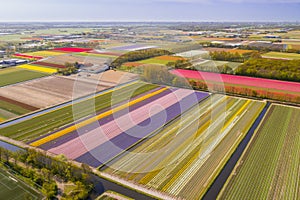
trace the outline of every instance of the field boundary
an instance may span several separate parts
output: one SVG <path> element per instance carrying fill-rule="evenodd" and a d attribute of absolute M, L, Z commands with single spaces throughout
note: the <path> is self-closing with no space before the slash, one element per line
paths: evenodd
<path fill-rule="evenodd" d="M 269 102 L 269 106 L 268 106 L 266 111 L 262 119 L 261 119 L 259 124 L 254 131 L 251 138 L 247 144 L 245 148 L 234 166 L 234 167 L 231 172 L 225 183 L 222 187 L 219 193 L 218 194 L 216 199 L 219 199 L 219 196 L 223 194 L 224 190 L 227 186 L 229 182 L 232 178 L 233 177 L 236 170 L 240 165 L 240 163 L 243 157 L 247 152 L 252 143 L 256 136 L 258 131 L 261 127 L 264 121 L 268 115 L 273 104 Z"/>
<path fill-rule="evenodd" d="M 204 194 L 202 198 L 205 200 L 206 199 L 216 199 L 217 195 L 222 187 L 228 178 L 229 176 L 232 172 L 232 169 L 227 169 L 230 171 L 226 174 L 226 170 L 227 166 L 229 168 L 230 166 L 230 162 L 234 162 L 234 156 L 238 154 L 239 147 L 240 148 L 242 148 L 243 142 L 246 141 L 248 136 L 253 136 L 253 134 L 251 135 L 251 132 L 254 125 L 259 122 L 259 123 L 262 121 L 258 121 L 260 116 L 265 113 L 263 112 L 268 109 L 268 103 L 266 103 L 259 113 L 255 119 L 254 117 L 252 124 L 250 124 L 248 131 L 232 149 L 231 154 L 227 161 L 223 166 L 222 168 L 217 168 L 221 170 L 219 172 L 213 181 L 210 185 L 206 192 Z M 233 163 L 233 168 L 236 164 Z"/>

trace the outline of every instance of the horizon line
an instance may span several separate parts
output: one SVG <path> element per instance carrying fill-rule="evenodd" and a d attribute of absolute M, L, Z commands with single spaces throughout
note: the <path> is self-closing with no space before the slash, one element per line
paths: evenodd
<path fill-rule="evenodd" d="M 239 20 L 241 21 L 235 20 L 143 20 L 139 21 L 133 20 L 0 20 L 0 23 L 51 23 L 58 22 L 62 23 L 67 22 L 75 23 L 79 22 L 92 23 L 107 22 L 111 22 L 116 23 L 114 22 L 121 23 L 142 23 L 161 22 L 167 22 L 165 23 L 175 22 L 179 23 L 181 22 L 185 23 L 188 22 L 193 23 L 193 22 L 197 23 L 206 22 L 225 23 L 233 23 L 231 22 L 240 23 L 257 23 L 255 22 L 264 23 L 300 23 L 300 20 L 273 20 L 275 21 L 267 20 Z"/>

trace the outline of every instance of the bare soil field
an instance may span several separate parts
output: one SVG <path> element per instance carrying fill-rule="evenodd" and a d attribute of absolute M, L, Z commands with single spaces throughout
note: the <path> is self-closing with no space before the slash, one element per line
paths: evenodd
<path fill-rule="evenodd" d="M 75 79 L 66 78 L 62 77 L 54 76 L 49 77 L 13 86 L 0 89 L 0 95 L 1 95 L 10 99 L 14 99 L 19 101 L 25 104 L 28 104 L 35 107 L 42 108 L 61 103 L 68 101 L 78 97 L 90 94 L 90 93 L 108 88 L 107 86 L 103 86 L 99 84 L 93 87 L 88 83 L 80 81 L 76 82 L 76 94 L 73 95 L 73 91 L 75 84 Z"/>
<path fill-rule="evenodd" d="M 138 78 L 138 75 L 130 73 L 119 71 L 110 70 L 103 73 L 96 74 L 92 74 L 82 73 L 81 76 L 84 77 L 88 76 L 88 78 L 91 82 L 91 80 L 95 81 L 99 81 L 103 83 L 116 85 L 121 84 L 126 82 L 131 81 Z"/>
<path fill-rule="evenodd" d="M 0 95 L 0 100 L 16 105 L 28 110 L 33 111 L 39 109 L 36 107 L 32 106 L 28 104 L 23 103 L 17 100 L 12 99 L 8 98 L 5 97 Z"/>
<path fill-rule="evenodd" d="M 0 88 L 0 96 L 3 98 L 7 98 L 34 107 L 40 108 L 44 108 L 55 105 L 90 94 L 92 94 L 117 85 L 122 83 L 127 82 L 136 78 L 136 76 L 128 73 L 116 71 L 108 71 L 103 73 L 90 75 L 88 74 L 79 74 L 65 77 L 63 76 L 52 76 L 30 81 L 28 82 L 10 86 L 2 88 Z"/>
<path fill-rule="evenodd" d="M 64 65 L 66 62 L 73 63 L 77 62 L 81 64 L 102 64 L 108 60 L 107 58 L 95 57 L 85 56 L 67 55 L 60 55 L 62 56 L 57 56 L 50 58 L 46 60 L 44 60 L 44 62 L 57 64 L 62 65 Z"/>

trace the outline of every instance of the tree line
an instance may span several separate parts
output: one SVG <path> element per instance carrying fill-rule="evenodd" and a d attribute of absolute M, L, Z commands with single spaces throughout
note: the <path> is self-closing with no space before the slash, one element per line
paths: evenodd
<path fill-rule="evenodd" d="M 116 68 L 123 66 L 121 65 L 127 62 L 133 62 L 148 59 L 154 57 L 165 55 L 169 55 L 172 53 L 168 51 L 160 49 L 147 49 L 143 50 L 140 50 L 129 52 L 125 54 L 120 56 L 111 63 L 111 67 Z"/>
<path fill-rule="evenodd" d="M 264 99 L 269 99 L 283 101 L 287 102 L 300 103 L 300 97 L 299 95 L 282 92 L 282 93 L 275 92 L 271 90 L 257 90 L 256 88 L 252 88 L 242 87 L 238 85 L 234 86 L 235 85 L 229 85 L 225 83 L 218 83 L 208 82 L 201 80 L 199 80 L 189 79 L 189 82 L 193 89 L 197 90 L 201 90 L 225 94 L 232 94 L 250 97 L 252 97 Z"/>
<path fill-rule="evenodd" d="M 44 153 L 40 152 L 30 149 L 24 149 L 16 152 L 12 152 L 0 147 L 0 161 L 23 177 L 28 179 L 35 183 L 34 187 L 35 185 L 39 189 L 46 195 L 47 199 L 56 199 L 58 192 L 58 188 L 56 182 L 53 180 L 57 179 L 62 181 L 66 183 L 71 181 L 74 185 L 73 193 L 72 191 L 70 194 L 63 194 L 61 200 L 83 200 L 88 198 L 94 186 L 91 180 L 91 169 L 86 164 L 82 164 L 81 169 L 68 162 L 64 156 L 60 155 L 55 158 L 49 156 Z"/>
<path fill-rule="evenodd" d="M 72 63 L 66 62 L 65 64 L 65 68 L 61 68 L 57 69 L 57 73 L 62 74 L 64 76 L 69 76 L 69 75 L 78 73 L 79 66 L 80 66 L 78 62 Z"/>
<path fill-rule="evenodd" d="M 187 88 L 189 87 L 189 83 L 184 78 L 176 76 L 177 75 L 172 74 L 169 72 L 167 66 L 155 65 L 148 64 L 150 65 L 146 65 L 143 67 L 143 71 L 142 80 L 148 82 L 156 84 L 168 85 L 170 86 Z"/>
<path fill-rule="evenodd" d="M 245 57 L 242 55 L 236 52 L 237 53 L 232 53 L 224 51 L 213 51 L 215 52 L 210 52 L 209 54 L 212 60 L 231 61 L 229 62 L 243 62 L 245 61 Z"/>
<path fill-rule="evenodd" d="M 300 60 L 283 60 L 267 59 L 261 58 L 259 59 L 250 59 L 248 60 L 243 64 L 238 67 L 235 72 L 236 75 L 241 75 L 246 76 L 257 77 L 273 79 L 291 81 L 299 82 L 300 80 Z"/>

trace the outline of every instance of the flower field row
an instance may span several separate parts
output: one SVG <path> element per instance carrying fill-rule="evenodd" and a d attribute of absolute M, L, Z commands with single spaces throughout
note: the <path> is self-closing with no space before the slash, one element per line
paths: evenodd
<path fill-rule="evenodd" d="M 188 70 L 173 70 L 172 73 L 182 77 L 192 79 L 203 80 L 209 82 L 220 82 L 237 85 L 251 86 L 255 87 L 259 89 L 271 89 L 287 91 L 300 93 L 300 83 L 283 81 L 259 78 L 255 78 L 243 76 L 239 76 L 223 74 L 218 74 L 207 72 L 203 72 Z"/>
<path fill-rule="evenodd" d="M 143 44 L 134 44 L 132 45 L 128 45 L 116 47 L 111 48 L 112 50 L 123 51 L 132 51 L 141 50 L 145 49 L 156 48 L 156 46 L 152 46 Z"/>
<path fill-rule="evenodd" d="M 124 64 L 123 65 L 123 66 L 128 67 L 137 67 L 143 65 L 143 63 L 135 62 L 128 62 Z"/>
<path fill-rule="evenodd" d="M 1 107 L 5 105 L 2 105 L 6 103 L 11 104 L 17 106 L 21 108 L 26 111 L 26 110 L 29 111 L 34 111 L 39 109 L 39 108 L 23 103 L 13 99 L 7 98 L 3 96 L 0 95 L 0 101 L 2 101 L 0 108 Z M 18 113 L 21 114 L 23 113 Z"/>
<path fill-rule="evenodd" d="M 182 60 L 186 60 L 186 59 L 179 56 L 158 56 L 160 57 L 156 57 L 156 59 L 161 60 L 166 60 L 170 62 L 173 61 L 174 62 L 175 61 Z"/>
<path fill-rule="evenodd" d="M 0 116 L 2 119 L 2 121 L 16 117 L 22 115 L 38 110 L 38 108 L 21 102 L 18 100 L 11 98 L 3 97 L 5 96 L 0 95 Z"/>
<path fill-rule="evenodd" d="M 133 82 L 122 86 L 102 93 L 90 98 L 83 100 L 72 105 L 70 105 L 48 112 L 42 114 L 24 121 L 5 127 L 0 130 L 0 134 L 13 139 L 20 140 L 24 142 L 29 142 L 34 140 L 38 140 L 54 132 L 59 130 L 67 124 L 74 123 L 74 120 L 80 120 L 92 115 L 99 114 L 110 108 L 127 100 L 128 99 L 128 95 L 132 98 L 136 98 L 140 95 L 149 92 L 155 91 L 160 88 L 156 85 L 148 84 L 141 82 Z M 77 108 L 77 112 L 74 112 L 73 108 Z"/>
<path fill-rule="evenodd" d="M 67 128 L 57 132 L 39 140 L 34 142 L 29 145 L 34 146 L 40 146 L 51 141 L 60 137 L 71 132 L 88 125 L 112 114 L 126 108 L 127 107 L 133 105 L 146 99 L 156 95 L 166 90 L 167 90 L 167 88 L 163 88 L 159 90 L 141 97 L 137 99 L 131 101 L 127 104 L 124 104 L 112 109 L 100 114 L 96 116 L 83 121 L 77 124 L 70 126 Z"/>
<path fill-rule="evenodd" d="M 27 59 L 31 59 L 36 60 L 43 59 L 43 57 L 41 56 L 34 56 L 23 54 L 14 54 L 13 56 L 15 57 Z"/>
<path fill-rule="evenodd" d="M 39 72 L 53 74 L 53 73 L 57 73 L 57 69 L 50 68 L 38 66 L 27 64 L 23 64 L 25 65 L 16 66 L 19 68 L 30 70 Z"/>
<path fill-rule="evenodd" d="M 247 50 L 239 49 L 223 48 L 213 48 L 209 47 L 211 48 L 205 48 L 206 51 L 211 52 L 224 52 L 237 53 L 242 55 L 245 54 L 249 54 L 255 51 L 251 50 Z"/>
<path fill-rule="evenodd" d="M 8 85 L 17 83 L 34 79 L 43 77 L 48 75 L 49 74 L 42 73 L 35 71 L 27 70 L 20 68 L 16 67 L 12 67 L 10 68 L 2 69 L 0 72 L 0 87 Z"/>
<path fill-rule="evenodd" d="M 182 115 L 181 119 L 174 120 L 173 122 L 164 128 L 157 134 L 130 152 L 111 163 L 107 163 L 107 167 L 103 167 L 104 172 L 109 173 L 145 186 L 162 191 L 174 196 L 184 199 L 199 199 L 203 196 L 226 163 L 238 145 L 252 125 L 258 115 L 266 103 L 255 101 L 245 100 L 218 95 L 213 95 L 211 98 L 206 100 L 189 111 Z"/>
<path fill-rule="evenodd" d="M 66 142 L 77 138 L 78 136 L 77 130 L 68 133 L 52 141 L 42 145 L 40 147 L 46 150 L 60 146 L 65 144 Z M 106 123 L 113 121 L 114 118 L 123 114 L 127 113 L 129 108 L 127 108 L 119 111 L 111 115 L 109 115 L 90 124 L 84 127 L 87 132 L 90 131 L 94 130 L 95 128 L 99 128 L 99 125 L 103 125 Z M 170 90 L 165 90 L 161 92 L 144 100 L 143 101 L 130 106 L 130 111 L 132 111 L 136 109 L 142 104 L 148 103 L 157 99 L 165 95 L 166 94 L 170 93 Z M 149 94 L 157 91 L 162 89 L 160 86 L 159 88 L 155 88 L 155 89 L 148 92 Z M 125 106 L 126 103 L 121 104 Z M 64 129 L 66 128 L 62 128 L 62 130 Z M 147 93 L 143 94 L 146 95 L 146 94 Z M 72 124 L 75 125 L 75 124 L 76 123 Z"/>
<path fill-rule="evenodd" d="M 135 104 L 129 104 L 129 113 L 124 107 L 122 111 L 117 107 L 115 111 L 109 113 L 110 115 L 101 114 L 96 123 L 92 124 L 86 124 L 85 128 L 80 126 L 76 128 L 81 128 L 78 136 L 78 129 L 69 134 L 70 137 L 58 138 L 47 144 L 40 146 L 42 148 L 56 154 L 65 154 L 69 159 L 74 159 L 80 162 L 86 163 L 93 167 L 97 167 L 107 162 L 140 140 L 144 138 L 149 134 L 158 129 L 188 109 L 193 105 L 198 103 L 202 99 L 209 95 L 205 93 L 195 92 L 191 90 L 179 89 L 173 90 L 165 90 L 161 92 L 158 90 L 156 95 L 151 95 L 156 92 L 141 97 L 141 101 Z"/>
<path fill-rule="evenodd" d="M 248 145 L 248 146 L 221 192 L 218 198 L 221 199 L 300 199 L 300 194 L 299 188 L 300 180 L 300 136 L 298 127 L 300 122 L 300 109 L 295 107 L 272 105 L 269 110 L 263 122 Z"/>
<path fill-rule="evenodd" d="M 62 55 L 67 53 L 60 52 L 50 51 L 39 51 L 35 52 L 25 53 L 25 55 L 33 56 L 44 57 L 44 58 L 46 57 L 57 56 Z"/>
<path fill-rule="evenodd" d="M 62 48 L 57 48 L 53 49 L 54 51 L 63 52 L 68 52 L 72 53 L 85 52 L 91 51 L 93 49 L 88 48 L 84 48 L 68 47 L 64 47 Z"/>
<path fill-rule="evenodd" d="M 289 60 L 296 59 L 300 59 L 300 54 L 296 53 L 290 53 L 274 52 L 268 52 L 268 53 L 261 55 L 265 58 L 280 59 L 285 59 Z"/>
<path fill-rule="evenodd" d="M 116 55 L 104 54 L 98 53 L 94 53 L 83 52 L 75 54 L 79 56 L 92 57 L 107 58 L 113 58 L 111 59 L 116 58 L 118 57 Z"/>
<path fill-rule="evenodd" d="M 183 58 L 175 56 L 159 56 L 157 57 L 156 57 L 140 61 L 139 62 L 143 64 L 160 64 L 165 65 L 170 62 L 173 62 L 179 60 L 183 60 Z"/>
<path fill-rule="evenodd" d="M 170 62 L 174 62 L 178 60 L 184 60 L 186 59 L 178 56 L 159 56 L 157 57 L 151 58 L 136 62 L 128 62 L 123 64 L 124 67 L 137 67 L 146 64 L 160 64 L 165 65 Z"/>
<path fill-rule="evenodd" d="M 31 64 L 42 66 L 48 67 L 59 68 L 65 68 L 65 66 L 63 65 L 53 63 L 41 62 L 37 61 L 39 62 L 35 62 Z"/>
<path fill-rule="evenodd" d="M 88 53 L 104 55 L 119 56 L 123 55 L 122 54 L 122 53 L 114 51 L 103 51 L 91 50 L 93 51 L 89 51 Z"/>

